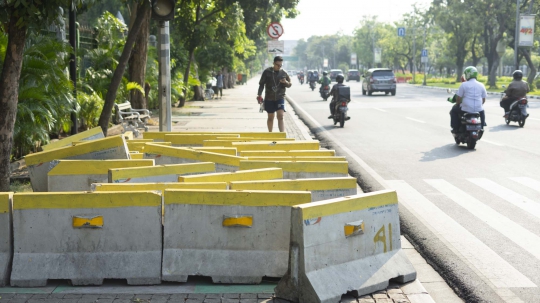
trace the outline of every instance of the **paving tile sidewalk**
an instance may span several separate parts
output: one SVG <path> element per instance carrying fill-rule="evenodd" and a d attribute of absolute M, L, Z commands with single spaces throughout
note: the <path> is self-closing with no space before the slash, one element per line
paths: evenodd
<path fill-rule="evenodd" d="M 198 289 L 188 282 L 187 284 L 169 284 L 145 287 L 122 285 L 111 286 L 106 283 L 102 286 L 94 287 L 67 287 L 52 285 L 45 288 L 28 289 L 0 288 L 0 303 L 8 302 L 13 303 L 50 303 L 55 302 L 72 303 L 126 303 L 130 302 L 143 303 L 158 303 L 173 302 L 200 303 L 221 302 L 233 303 L 288 302 L 273 297 L 272 290 L 275 285 L 269 282 L 263 287 L 245 285 L 231 288 L 210 285 Z M 200 102 L 187 102 L 184 108 L 174 108 L 172 113 L 173 131 L 210 131 L 221 132 L 248 131 L 267 132 L 266 124 L 267 114 L 259 112 L 259 106 L 255 100 L 257 89 L 257 79 L 250 79 L 247 84 L 224 90 L 223 99 Z M 401 237 L 403 248 L 418 272 L 418 279 L 405 285 L 391 284 L 388 289 L 358 298 L 344 296 L 340 302 L 381 303 L 462 302 L 440 277 L 415 250 L 405 238 Z M 308 128 L 299 120 L 291 106 L 286 104 L 285 127 L 288 137 L 300 140 L 313 140 Z M 158 131 L 158 126 L 150 126 L 148 131 Z M 274 131 L 278 132 L 277 121 L 274 121 Z"/>

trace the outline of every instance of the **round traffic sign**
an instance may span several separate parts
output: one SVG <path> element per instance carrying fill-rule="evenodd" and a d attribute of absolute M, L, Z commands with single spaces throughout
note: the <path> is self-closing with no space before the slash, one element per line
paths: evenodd
<path fill-rule="evenodd" d="M 280 23 L 274 22 L 267 27 L 267 33 L 271 39 L 278 39 L 279 37 L 283 35 L 284 31 L 282 26 Z"/>

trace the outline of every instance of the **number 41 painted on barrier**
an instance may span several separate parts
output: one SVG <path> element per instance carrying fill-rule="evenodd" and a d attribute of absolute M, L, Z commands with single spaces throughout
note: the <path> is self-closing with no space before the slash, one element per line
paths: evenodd
<path fill-rule="evenodd" d="M 375 244 L 377 244 L 377 242 L 382 242 L 384 246 L 384 253 L 388 252 L 387 251 L 386 236 L 386 232 L 385 225 L 383 225 L 378 231 L 373 239 Z M 392 227 L 391 223 L 388 224 L 389 238 L 389 246 L 391 252 L 393 250 L 392 243 Z"/>

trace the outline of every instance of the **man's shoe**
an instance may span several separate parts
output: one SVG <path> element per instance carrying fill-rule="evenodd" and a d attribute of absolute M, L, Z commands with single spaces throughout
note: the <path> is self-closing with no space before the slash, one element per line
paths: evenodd
<path fill-rule="evenodd" d="M 328 119 L 333 119 L 333 115 L 329 115 L 331 116 L 328 116 Z"/>
<path fill-rule="evenodd" d="M 351 117 L 349 116 L 348 117 L 347 116 L 345 120 L 347 120 L 345 121 L 350 120 Z"/>

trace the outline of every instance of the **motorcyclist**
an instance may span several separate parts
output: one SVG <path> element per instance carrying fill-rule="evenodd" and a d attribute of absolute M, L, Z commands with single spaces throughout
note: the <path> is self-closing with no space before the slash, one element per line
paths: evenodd
<path fill-rule="evenodd" d="M 450 112 L 451 120 L 452 133 L 456 133 L 458 131 L 460 124 L 460 117 L 464 112 L 471 113 L 478 112 L 480 115 L 482 123 L 482 128 L 486 125 L 485 120 L 485 113 L 483 107 L 483 105 L 487 96 L 487 92 L 484 85 L 477 81 L 478 71 L 474 66 L 465 67 L 464 74 L 466 81 L 461 84 L 456 94 L 456 106 L 453 106 Z"/>
<path fill-rule="evenodd" d="M 344 79 L 343 75 L 338 75 L 336 78 L 337 84 L 334 85 L 331 90 L 328 96 L 332 96 L 332 98 L 331 102 L 329 106 L 331 114 L 328 118 L 329 119 L 333 119 L 335 111 L 335 106 L 336 104 L 339 100 L 339 87 L 343 87 L 348 86 L 343 84 Z M 348 115 L 347 120 L 351 119 Z M 349 100 L 351 99 L 347 100 L 347 103 L 351 101 Z"/>
<path fill-rule="evenodd" d="M 303 70 L 302 72 L 301 70 L 297 75 L 299 81 L 302 82 L 303 82 L 304 74 Z"/>
<path fill-rule="evenodd" d="M 327 77 L 328 73 L 327 71 L 323 71 L 323 77 L 318 81 L 321 85 L 319 91 L 322 95 L 322 91 L 325 86 L 329 86 L 331 84 L 331 80 L 328 76 Z"/>
<path fill-rule="evenodd" d="M 505 92 L 507 94 L 501 99 L 500 106 L 504 109 L 505 113 L 504 117 L 507 118 L 510 111 L 510 107 L 513 102 L 523 97 L 526 97 L 526 95 L 529 91 L 529 86 L 527 82 L 522 80 L 523 74 L 522 70 L 515 70 L 513 73 L 513 81 L 509 85 Z"/>

